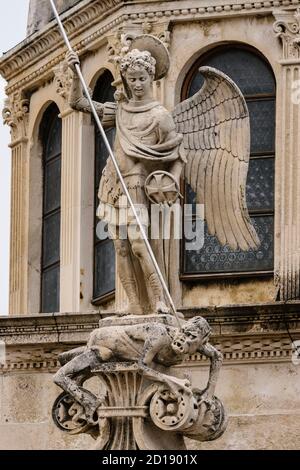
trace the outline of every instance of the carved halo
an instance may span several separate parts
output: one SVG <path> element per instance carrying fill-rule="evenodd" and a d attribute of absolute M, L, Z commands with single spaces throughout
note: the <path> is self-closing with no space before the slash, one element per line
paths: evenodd
<path fill-rule="evenodd" d="M 146 51 L 150 52 L 151 56 L 156 60 L 155 74 L 154 81 L 159 80 L 166 76 L 168 72 L 170 65 L 170 59 L 168 51 L 163 42 L 154 36 L 145 34 L 137 36 L 133 39 L 130 45 L 130 50 L 137 49 L 141 51 Z"/>

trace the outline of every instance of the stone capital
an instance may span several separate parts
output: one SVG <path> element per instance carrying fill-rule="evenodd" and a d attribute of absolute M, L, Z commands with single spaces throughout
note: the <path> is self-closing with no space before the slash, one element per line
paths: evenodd
<path fill-rule="evenodd" d="M 8 125 L 11 129 L 12 143 L 21 139 L 25 138 L 27 135 L 27 129 L 29 113 L 29 101 L 24 95 L 23 91 L 17 91 L 6 98 L 3 109 L 2 113 L 4 124 Z"/>
<path fill-rule="evenodd" d="M 70 90 L 72 82 L 73 75 L 71 71 L 68 66 L 67 62 L 65 60 L 61 62 L 53 69 L 54 71 L 54 80 L 56 92 L 65 100 L 68 100 Z"/>
<path fill-rule="evenodd" d="M 273 15 L 276 20 L 273 26 L 274 31 L 277 37 L 281 40 L 283 48 L 283 60 L 295 60 L 300 59 L 300 8 L 296 8 L 298 9 L 290 10 L 279 9 L 273 11 Z"/>

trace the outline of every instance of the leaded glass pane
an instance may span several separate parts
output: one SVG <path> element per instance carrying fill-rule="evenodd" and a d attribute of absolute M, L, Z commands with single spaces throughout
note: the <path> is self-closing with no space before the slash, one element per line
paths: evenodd
<path fill-rule="evenodd" d="M 115 255 L 114 246 L 112 240 L 108 240 L 104 242 L 98 243 L 95 247 L 95 277 L 94 294 L 95 298 L 101 297 L 103 295 L 113 291 L 115 288 Z"/>
<path fill-rule="evenodd" d="M 60 281 L 60 222 L 61 216 L 60 212 L 61 198 L 61 135 L 62 131 L 61 120 L 58 116 L 59 110 L 55 105 L 51 105 L 45 113 L 41 127 L 42 134 L 41 137 L 44 143 L 43 164 L 43 238 L 41 270 L 42 272 L 41 293 L 41 311 L 44 313 L 59 311 Z"/>
<path fill-rule="evenodd" d="M 94 298 L 98 298 L 108 293 L 112 292 L 115 288 L 115 256 L 113 242 L 110 240 L 99 242 L 95 231 L 95 258 L 94 281 Z M 99 131 L 95 126 L 95 208 L 99 204 L 98 195 L 98 189 L 103 170 L 106 164 L 108 156 L 108 152 Z M 110 72 L 106 71 L 99 79 L 96 85 L 93 97 L 97 101 L 102 103 L 109 102 L 114 102 L 115 87 L 112 87 L 113 78 Z M 109 142 L 112 148 L 114 147 L 115 133 L 115 128 L 110 128 L 105 131 Z M 99 221 L 95 217 L 95 229 Z"/>
<path fill-rule="evenodd" d="M 204 245 L 202 249 L 195 251 L 191 251 L 185 250 L 184 269 L 184 273 L 198 273 L 202 274 L 211 273 L 243 272 L 250 271 L 267 271 L 273 269 L 273 216 L 260 216 L 256 217 L 252 217 L 252 221 L 256 229 L 262 245 L 256 250 L 251 250 L 247 252 L 239 250 L 234 251 L 227 245 L 221 246 L 216 238 L 208 234 L 206 226 L 205 233 Z"/>
<path fill-rule="evenodd" d="M 275 152 L 275 99 L 271 100 L 267 100 L 247 101 L 250 116 L 251 134 L 251 153 Z"/>
<path fill-rule="evenodd" d="M 60 288 L 59 290 L 60 278 L 60 270 L 59 266 L 55 266 L 46 270 L 42 273 L 42 313 L 53 313 L 59 311 L 59 294 Z"/>
<path fill-rule="evenodd" d="M 108 156 L 108 152 L 103 141 L 103 140 L 100 135 L 100 131 L 96 128 L 96 150 L 95 148 L 96 154 L 96 184 L 98 188 L 100 181 L 100 180 L 104 167 L 105 167 Z M 115 128 L 111 128 L 111 129 L 106 130 L 106 134 L 111 147 L 113 147 L 116 132 Z"/>
<path fill-rule="evenodd" d="M 61 192 L 61 159 L 57 158 L 47 163 L 44 170 L 45 197 L 44 198 L 44 212 L 47 213 L 56 209 L 60 208 Z"/>
<path fill-rule="evenodd" d="M 62 131 L 61 133 L 62 126 L 60 117 L 59 119 L 57 116 L 49 130 L 48 138 L 45 155 L 45 159 L 48 160 L 56 156 L 61 153 L 61 137 Z"/>
<path fill-rule="evenodd" d="M 258 210 L 265 211 L 274 209 L 274 165 L 275 163 L 274 158 L 256 158 L 250 160 L 248 173 L 246 190 L 247 206 L 249 210 Z"/>
<path fill-rule="evenodd" d="M 112 85 L 113 79 L 114 81 L 112 74 L 107 70 L 100 76 L 95 87 L 93 98 L 95 100 L 102 103 L 109 102 L 113 102 L 115 101 L 114 94 L 116 90 L 115 89 Z"/>
<path fill-rule="evenodd" d="M 52 264 L 59 262 L 60 256 L 60 212 L 58 212 L 46 217 L 43 226 L 43 266 L 44 268 Z"/>
<path fill-rule="evenodd" d="M 226 49 L 226 48 L 216 52 L 205 60 L 201 65 L 212 66 L 228 75 L 239 87 L 244 95 L 271 94 L 275 94 L 275 84 L 273 76 L 268 66 L 263 59 L 249 51 L 235 47 Z M 203 78 L 199 71 L 192 80 L 189 92 L 190 97 L 199 90 L 203 83 Z"/>
<path fill-rule="evenodd" d="M 265 158 L 256 158 L 250 159 L 249 166 L 246 189 L 247 206 L 249 211 L 254 210 L 258 210 L 265 211 L 274 209 L 274 166 L 275 162 L 273 157 L 269 157 Z M 186 184 L 186 196 L 185 200 L 187 204 L 193 204 L 193 214 L 195 215 L 196 194 L 192 189 L 189 184 Z"/>

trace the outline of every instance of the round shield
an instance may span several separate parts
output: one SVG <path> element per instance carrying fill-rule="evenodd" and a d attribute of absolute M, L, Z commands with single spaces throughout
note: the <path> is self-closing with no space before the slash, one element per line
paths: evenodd
<path fill-rule="evenodd" d="M 178 183 L 175 178 L 171 173 L 164 171 L 159 170 L 150 174 L 147 178 L 145 184 L 145 191 L 148 198 L 152 203 L 157 204 L 162 204 L 166 203 L 171 205 L 171 204 L 175 203 L 178 197 L 182 197 L 180 193 L 180 189 Z"/>

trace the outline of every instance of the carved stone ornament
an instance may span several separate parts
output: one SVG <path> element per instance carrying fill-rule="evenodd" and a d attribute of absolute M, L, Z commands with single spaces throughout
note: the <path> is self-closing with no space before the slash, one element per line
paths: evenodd
<path fill-rule="evenodd" d="M 10 126 L 11 130 L 12 139 L 13 141 L 21 138 L 26 137 L 27 133 L 28 115 L 29 109 L 29 100 L 25 98 L 21 91 L 17 91 L 11 95 L 5 100 L 3 109 L 2 114 L 4 125 Z"/>
<path fill-rule="evenodd" d="M 67 100 L 69 98 L 69 94 L 72 83 L 72 73 L 68 66 L 67 62 L 66 61 L 62 61 L 59 65 L 54 68 L 54 80 L 56 91 L 61 97 Z"/>
<path fill-rule="evenodd" d="M 300 47 L 299 49 L 300 41 L 300 9 L 298 8 L 295 10 L 286 10 L 282 9 L 273 11 L 273 14 L 276 20 L 273 26 L 275 32 L 278 38 L 282 41 L 283 49 L 283 59 L 300 59 Z"/>
<path fill-rule="evenodd" d="M 60 430 L 72 434 L 88 433 L 95 439 L 94 450 L 132 450 L 136 449 L 149 450 L 185 449 L 184 437 L 200 441 L 207 441 L 216 439 L 222 435 L 227 425 L 226 413 L 220 400 L 213 395 L 221 362 L 221 354 L 207 342 L 211 330 L 208 324 L 201 316 L 182 323 L 181 331 L 175 325 L 174 318 L 168 315 L 158 317 L 127 317 L 123 319 L 112 317 L 100 321 L 100 327 L 92 333 L 86 347 L 60 354 L 61 368 L 55 376 L 55 383 L 65 390 L 55 401 L 52 412 L 54 422 Z M 193 389 L 187 379 L 181 379 L 174 376 L 174 370 L 170 371 L 170 366 L 181 363 L 185 354 L 193 353 L 197 350 L 211 359 L 210 376 L 205 390 Z M 95 377 L 98 384 L 96 392 L 89 390 L 87 382 L 91 377 Z"/>

